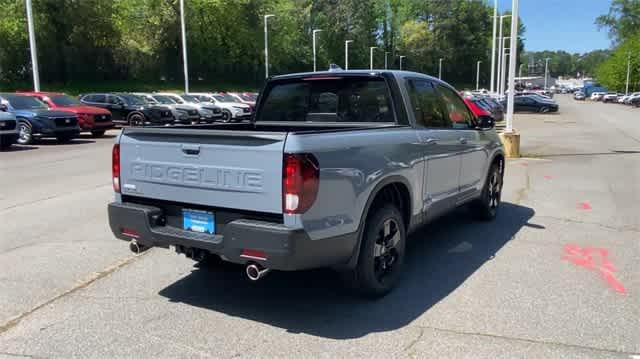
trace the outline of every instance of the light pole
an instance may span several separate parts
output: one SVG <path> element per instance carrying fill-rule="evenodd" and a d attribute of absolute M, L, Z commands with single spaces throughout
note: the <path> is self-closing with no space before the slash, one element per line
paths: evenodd
<path fill-rule="evenodd" d="M 495 81 L 495 70 L 496 64 L 495 65 L 496 56 L 496 35 L 497 29 L 498 7 L 498 0 L 494 0 L 493 26 L 492 43 L 491 67 L 490 84 L 490 89 L 491 93 L 494 93 L 495 87 L 494 85 Z"/>
<path fill-rule="evenodd" d="M 503 21 L 506 17 L 510 17 L 512 15 L 502 15 L 501 17 L 500 15 L 499 28 L 499 38 L 498 36 L 499 41 L 498 60 L 498 67 L 497 69 L 498 73 L 498 77 L 497 82 L 498 92 L 500 92 L 499 87 L 503 80 L 501 77 L 501 70 L 503 65 L 502 62 L 502 55 L 504 46 L 503 29 Z"/>
<path fill-rule="evenodd" d="M 407 57 L 405 56 L 401 56 L 403 55 L 399 56 L 399 62 L 400 70 L 402 70 L 402 64 L 403 64 L 402 60 Z"/>
<path fill-rule="evenodd" d="M 265 78 L 269 78 L 269 68 L 268 47 L 268 18 L 276 16 L 271 14 L 266 14 L 268 15 L 264 15 L 264 29 L 265 61 Z"/>
<path fill-rule="evenodd" d="M 320 29 L 314 29 L 312 35 L 313 56 L 313 72 L 316 72 L 317 70 L 316 50 L 316 34 L 323 31 Z"/>
<path fill-rule="evenodd" d="M 345 43 L 345 70 L 348 70 L 349 54 L 348 52 L 349 48 L 349 44 L 353 42 L 353 40 L 346 40 Z"/>
<path fill-rule="evenodd" d="M 548 88 L 548 66 L 550 59 L 551 58 L 546 58 L 545 61 L 545 79 L 544 86 L 545 92 Z"/>
<path fill-rule="evenodd" d="M 385 66 L 385 70 L 388 69 L 388 58 L 389 52 L 385 52 L 385 57 L 384 61 L 385 65 L 383 66 Z"/>
<path fill-rule="evenodd" d="M 480 68 L 480 63 L 481 65 L 482 61 L 477 61 L 476 78 L 476 91 L 480 90 L 479 89 L 479 84 Z"/>
<path fill-rule="evenodd" d="M 518 28 L 519 0 L 512 0 L 512 13 L 513 15 L 511 27 L 511 33 L 512 35 L 510 43 L 511 55 L 512 62 L 511 60 L 509 67 L 509 76 L 508 85 L 510 90 L 508 94 L 507 105 L 506 133 L 513 133 L 513 119 L 515 90 L 515 67 L 518 56 L 517 52 Z"/>
<path fill-rule="evenodd" d="M 504 37 L 501 42 L 502 43 L 501 48 L 502 50 L 500 56 L 500 62 L 501 66 L 499 69 L 499 73 L 498 75 L 499 79 L 498 88 L 498 92 L 501 96 L 504 95 L 504 94 L 506 78 L 505 72 L 506 74 L 506 53 L 508 49 L 509 48 L 506 48 L 504 44 L 504 40 L 510 39 L 512 37 Z"/>
<path fill-rule="evenodd" d="M 373 70 L 373 57 L 374 49 L 378 48 L 376 47 L 370 47 L 370 70 Z"/>
<path fill-rule="evenodd" d="M 30 47 L 32 65 L 33 81 L 34 87 L 34 91 L 39 92 L 40 90 L 39 70 L 38 68 L 37 51 L 36 42 L 34 28 L 34 24 L 32 10 L 32 0 L 26 0 L 26 8 L 28 24 L 28 32 Z"/>
<path fill-rule="evenodd" d="M 180 0 L 181 27 L 182 45 L 183 59 L 184 81 L 185 93 L 189 94 L 189 84 L 188 65 L 187 52 L 186 33 L 184 4 L 184 0 Z"/>
<path fill-rule="evenodd" d="M 519 65 L 518 76 L 520 79 L 521 82 L 522 80 L 521 81 L 522 75 L 522 69 L 523 65 L 522 63 Z"/>
<path fill-rule="evenodd" d="M 441 79 L 442 79 L 442 64 L 443 58 L 439 58 L 439 73 L 438 78 Z"/>
<path fill-rule="evenodd" d="M 629 93 L 629 87 L 630 75 L 631 57 L 631 53 L 628 53 L 628 62 L 626 80 L 626 86 L 625 95 L 628 95 Z"/>

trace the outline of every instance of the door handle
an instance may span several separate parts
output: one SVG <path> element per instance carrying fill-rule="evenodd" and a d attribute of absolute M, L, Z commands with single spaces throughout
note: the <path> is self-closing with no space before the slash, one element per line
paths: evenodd
<path fill-rule="evenodd" d="M 182 148 L 182 152 L 187 155 L 198 155 L 200 152 L 200 146 L 198 145 L 184 145 L 183 143 Z"/>
<path fill-rule="evenodd" d="M 437 144 L 437 140 L 433 138 L 429 138 L 424 141 L 424 142 L 426 145 L 430 145 Z"/>
<path fill-rule="evenodd" d="M 460 138 L 459 141 L 461 144 L 467 144 L 467 139 L 465 138 Z"/>

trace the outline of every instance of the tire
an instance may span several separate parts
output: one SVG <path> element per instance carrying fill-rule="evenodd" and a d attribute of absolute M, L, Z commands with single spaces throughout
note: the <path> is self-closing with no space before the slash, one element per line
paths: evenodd
<path fill-rule="evenodd" d="M 222 111 L 222 122 L 223 122 L 227 123 L 231 121 L 232 117 L 232 115 L 230 111 L 225 109 L 223 110 Z"/>
<path fill-rule="evenodd" d="M 18 124 L 19 135 L 17 141 L 15 142 L 21 145 L 28 145 L 32 143 L 33 143 L 32 128 L 30 124 L 28 122 L 24 121 L 19 121 Z"/>
<path fill-rule="evenodd" d="M 129 126 L 134 127 L 144 126 L 144 117 L 142 114 L 138 113 L 134 113 L 130 115 L 129 115 L 128 119 L 127 123 L 128 121 Z"/>
<path fill-rule="evenodd" d="M 369 214 L 365 224 L 357 265 L 353 270 L 343 273 L 343 277 L 349 286 L 359 294 L 373 298 L 379 298 L 389 293 L 396 285 L 400 277 L 405 257 L 406 231 L 402 215 L 394 205 L 385 205 L 379 207 Z"/>
<path fill-rule="evenodd" d="M 540 113 L 547 113 L 549 112 L 549 108 L 547 107 L 541 107 L 539 110 Z"/>
<path fill-rule="evenodd" d="M 472 208 L 475 217 L 484 221 L 490 221 L 496 218 L 498 211 L 501 198 L 501 194 L 503 183 L 503 175 L 500 163 L 493 163 L 489 170 L 481 196 L 478 200 L 473 203 Z"/>
<path fill-rule="evenodd" d="M 92 133 L 92 137 L 96 138 L 103 137 L 106 131 L 104 130 L 96 130 L 91 132 Z"/>

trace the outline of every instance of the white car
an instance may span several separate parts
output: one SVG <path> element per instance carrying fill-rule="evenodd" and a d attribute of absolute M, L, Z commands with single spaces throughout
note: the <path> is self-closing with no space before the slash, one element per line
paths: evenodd
<path fill-rule="evenodd" d="M 168 97 L 170 98 L 178 104 L 184 105 L 188 105 L 193 106 L 197 108 L 200 115 L 200 120 L 208 123 L 216 121 L 222 119 L 222 112 L 221 108 L 213 104 L 205 102 L 199 102 L 198 99 L 192 96 L 184 95 L 180 95 L 173 93 L 168 93 L 160 92 L 153 95 L 158 95 Z"/>
<path fill-rule="evenodd" d="M 602 96 L 602 100 L 604 103 L 613 102 L 617 102 L 618 96 L 618 94 L 616 93 L 611 92 Z"/>
<path fill-rule="evenodd" d="M 590 97 L 590 100 L 595 101 L 600 101 L 602 98 L 606 93 L 602 92 L 593 92 Z"/>
<path fill-rule="evenodd" d="M 238 102 L 236 99 L 229 95 L 217 93 L 191 93 L 187 95 L 195 96 L 201 101 L 210 102 L 218 106 L 222 109 L 222 122 L 239 122 L 248 119 L 252 116 L 252 111 L 250 106 L 246 104 Z"/>

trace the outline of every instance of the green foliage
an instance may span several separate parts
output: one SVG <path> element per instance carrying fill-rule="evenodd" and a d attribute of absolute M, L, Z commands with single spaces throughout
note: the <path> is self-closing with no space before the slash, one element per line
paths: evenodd
<path fill-rule="evenodd" d="M 619 45 L 608 59 L 599 66 L 596 73 L 599 81 L 613 91 L 625 92 L 626 87 L 627 66 L 630 60 L 630 84 L 629 91 L 640 91 L 640 37 L 636 36 L 629 39 Z"/>
<path fill-rule="evenodd" d="M 608 29 L 610 37 L 617 43 L 629 39 L 638 34 L 640 27 L 640 1 L 636 0 L 612 0 L 612 2 L 608 14 L 600 16 L 596 19 L 596 23 L 599 27 Z"/>
<path fill-rule="evenodd" d="M 610 50 L 595 50 L 588 53 L 582 54 L 577 53 L 573 54 L 563 51 L 552 51 L 524 52 L 521 56 L 521 63 L 523 63 L 523 76 L 535 76 L 544 74 L 545 59 L 549 57 L 549 70 L 550 76 L 555 77 L 563 76 L 566 77 L 574 77 L 579 75 L 583 77 L 588 76 L 595 76 L 596 68 L 608 58 L 610 54 Z"/>
<path fill-rule="evenodd" d="M 481 82 L 488 83 L 493 9 L 483 1 L 450 0 L 185 0 L 190 81 L 194 87 L 227 87 L 239 84 L 253 88 L 259 87 L 264 80 L 264 14 L 275 14 L 269 21 L 270 74 L 312 70 L 312 29 L 323 29 L 318 38 L 318 69 L 326 69 L 332 62 L 344 66 L 344 41 L 350 38 L 350 68 L 369 68 L 369 46 L 375 46 L 374 67 L 384 67 L 384 53 L 389 52 L 389 68 L 398 68 L 398 55 L 406 55 L 405 69 L 437 74 L 438 57 L 444 58 L 443 78 L 452 83 L 474 83 L 476 61 L 483 61 Z M 183 78 L 179 6 L 179 0 L 33 0 L 42 88 L 63 87 L 82 90 L 87 83 L 99 87 L 120 86 L 131 83 L 152 84 L 165 88 L 181 83 Z M 14 89 L 30 83 L 31 75 L 24 0 L 0 0 L 0 88 Z M 521 25 L 520 40 L 525 28 Z M 508 34 L 508 21 L 504 28 Z"/>

